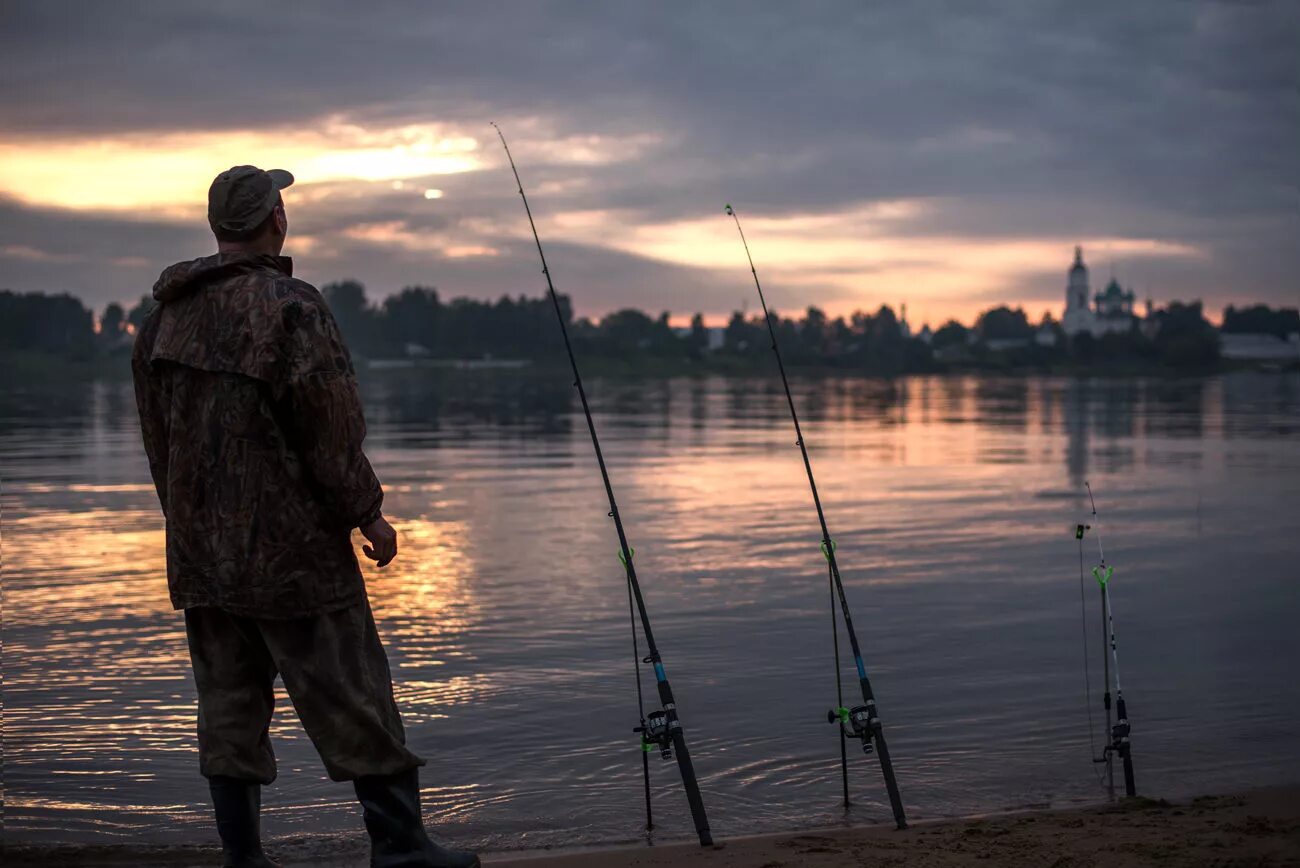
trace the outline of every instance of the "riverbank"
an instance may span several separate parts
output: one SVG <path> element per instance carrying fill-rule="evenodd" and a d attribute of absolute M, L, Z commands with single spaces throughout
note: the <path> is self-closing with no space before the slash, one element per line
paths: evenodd
<path fill-rule="evenodd" d="M 1234 796 L 1207 796 L 1180 803 L 1142 798 L 1089 808 L 919 822 L 901 832 L 882 826 L 842 828 L 731 839 L 707 850 L 690 843 L 663 846 L 581 850 L 539 854 L 485 853 L 484 865 L 493 868 L 807 868 L 847 868 L 866 864 L 936 868 L 965 865 L 1129 868 L 1133 866 L 1300 866 L 1300 785 L 1257 790 Z M 220 855 L 212 848 L 70 847 L 6 847 L 6 866 L 164 866 L 184 868 L 218 865 Z M 277 842 L 267 847 L 288 868 L 360 868 L 367 863 L 363 843 L 348 837 L 323 850 L 320 839 Z"/>
<path fill-rule="evenodd" d="M 1271 866 L 1300 865 L 1300 790 L 1299 786 L 1255 791 L 1240 796 L 1204 797 L 1180 804 L 1144 798 L 1088 809 L 1011 814 L 954 820 L 923 821 L 902 832 L 879 826 L 750 837 L 729 841 L 721 848 L 706 851 L 692 844 L 484 862 L 497 868 L 693 868 L 847 868 L 864 865 L 933 868 L 979 864 L 995 866 L 1055 866 L 1059 868 L 1151 866 Z"/>
<path fill-rule="evenodd" d="M 796 361 L 786 363 L 791 374 L 803 377 L 827 377 L 893 379 L 917 376 L 1091 377 L 1109 379 L 1140 377 L 1162 379 L 1208 377 L 1242 371 L 1276 374 L 1300 370 L 1292 361 L 1219 359 L 1210 364 L 1178 365 L 1101 358 L 1087 363 L 1060 358 L 1049 362 L 1020 363 L 996 354 L 985 358 L 946 362 L 933 360 L 921 365 L 902 366 Z M 619 356 L 591 355 L 583 358 L 583 368 L 599 378 L 654 378 L 714 376 L 771 378 L 773 372 L 770 356 L 715 354 L 701 358 L 682 356 L 656 356 L 634 352 Z M 41 351 L 23 351 L 0 347 L 0 367 L 10 372 L 17 381 L 51 384 L 130 380 L 130 353 L 123 349 L 71 358 Z M 425 375 L 479 371 L 554 376 L 567 382 L 568 368 L 563 356 L 552 354 L 539 358 L 353 358 L 361 378 L 412 371 Z"/>

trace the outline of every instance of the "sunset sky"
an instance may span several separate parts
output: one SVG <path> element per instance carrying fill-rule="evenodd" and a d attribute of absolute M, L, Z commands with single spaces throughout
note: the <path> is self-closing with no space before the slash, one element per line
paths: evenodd
<path fill-rule="evenodd" d="M 596 316 L 624 306 L 720 319 L 752 300 L 744 253 L 721 207 L 736 204 L 773 303 L 788 314 L 814 303 L 834 314 L 905 302 L 913 325 L 965 318 L 1000 301 L 1060 314 L 1073 245 L 1083 244 L 1097 290 L 1113 272 L 1142 299 L 1204 298 L 1214 319 L 1226 303 L 1297 304 L 1300 293 L 1300 89 L 1297 75 L 1300 5 L 1284 0 L 1004 1 L 984 3 L 461 3 L 313 3 L 272 14 L 265 3 L 5 3 L 0 18 L 0 288 L 73 292 L 94 306 L 139 298 L 164 266 L 214 249 L 204 216 L 206 187 L 217 172 L 242 162 L 294 171 L 299 183 L 286 195 L 297 274 L 315 283 L 355 276 L 376 299 L 414 283 L 437 286 L 444 296 L 536 295 L 544 289 L 522 208 L 489 120 L 498 121 L 511 139 L 560 290 L 573 295 L 578 313 Z"/>

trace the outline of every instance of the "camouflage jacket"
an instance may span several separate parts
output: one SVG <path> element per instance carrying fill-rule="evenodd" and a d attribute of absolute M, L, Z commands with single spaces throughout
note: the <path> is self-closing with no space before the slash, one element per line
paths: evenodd
<path fill-rule="evenodd" d="M 349 354 L 331 313 L 315 287 L 291 277 L 292 261 L 284 257 L 219 254 L 169 266 L 152 289 L 158 304 L 137 335 L 133 356 L 135 390 L 149 466 L 166 521 L 166 552 L 170 598 L 176 609 L 212 605 L 235 614 L 267 618 L 299 617 L 344 607 L 364 597 L 365 591 L 350 532 L 380 515 L 383 491 L 362 449 L 365 425 Z"/>

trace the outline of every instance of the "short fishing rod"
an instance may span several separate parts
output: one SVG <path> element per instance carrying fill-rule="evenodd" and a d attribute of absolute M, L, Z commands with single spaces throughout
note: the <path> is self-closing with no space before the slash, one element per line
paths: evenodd
<path fill-rule="evenodd" d="M 844 589 L 836 557 L 836 544 L 830 535 L 820 499 L 789 383 L 780 352 L 773 322 L 740 221 L 732 205 L 726 204 L 725 213 L 733 217 L 742 241 L 760 300 L 797 438 L 822 533 L 821 550 L 828 564 L 828 582 L 832 590 L 832 608 L 837 597 L 853 654 L 864 701 L 862 705 L 849 708 L 843 706 L 840 676 L 838 634 L 834 634 L 838 706 L 827 713 L 828 723 L 840 723 L 841 747 L 841 766 L 845 807 L 849 805 L 847 778 L 847 758 L 843 748 L 845 737 L 861 740 L 864 753 L 871 754 L 874 748 L 879 757 L 882 771 L 896 824 L 899 829 L 907 828 L 905 813 L 872 688 L 863 660 Z M 836 624 L 832 613 L 832 625 Z"/>
<path fill-rule="evenodd" d="M 678 716 L 676 704 L 653 634 L 648 614 L 634 566 L 634 550 L 628 542 L 576 359 L 569 337 L 558 295 L 552 280 L 541 243 L 519 173 L 501 129 L 492 122 L 501 141 L 516 181 L 532 231 L 571 367 L 609 503 L 609 517 L 613 519 L 619 542 L 618 557 L 624 568 L 631 598 L 638 612 L 648 652 L 643 662 L 653 665 L 662 708 L 646 714 L 641 707 L 641 725 L 632 730 L 641 734 L 641 741 L 648 829 L 653 828 L 650 801 L 648 753 L 657 746 L 664 760 L 670 760 L 675 752 L 695 827 L 702 846 L 710 846 L 713 842 L 695 772 Z M 641 703 L 639 653 L 636 649 L 635 624 L 633 624 L 634 657 L 637 661 L 638 702 Z"/>
<path fill-rule="evenodd" d="M 1117 647 L 1109 585 L 1115 568 L 1106 563 L 1099 519 L 1094 496 L 1089 483 L 1085 481 L 1091 508 L 1091 525 L 1077 525 L 1076 536 L 1081 540 L 1088 529 L 1094 530 L 1098 545 L 1099 563 L 1091 571 L 1099 586 L 1102 604 L 1104 680 L 1103 702 L 1107 715 L 1107 725 L 1110 741 L 1103 750 L 1103 757 L 1107 765 L 1110 788 L 1113 793 L 1113 773 L 1111 763 L 1114 755 L 1118 755 L 1122 762 L 1126 796 L 1136 796 L 1136 790 L 1130 738 L 1131 728 L 1121 684 Z M 1114 723 L 1111 717 L 1112 703 L 1110 674 L 1113 663 L 1114 675 Z M 1105 652 L 1106 642 L 1111 650 L 1108 657 Z"/>

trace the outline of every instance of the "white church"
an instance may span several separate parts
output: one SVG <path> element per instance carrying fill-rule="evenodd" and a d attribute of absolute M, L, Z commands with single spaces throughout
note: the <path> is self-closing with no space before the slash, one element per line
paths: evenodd
<path fill-rule="evenodd" d="M 1060 324 L 1066 335 L 1072 338 L 1083 333 L 1088 333 L 1097 338 L 1105 334 L 1129 332 L 1138 326 L 1138 318 L 1134 312 L 1135 293 L 1131 290 L 1124 290 L 1113 276 L 1103 291 L 1091 297 L 1088 270 L 1083 260 L 1081 247 L 1076 247 L 1074 261 L 1068 273 L 1065 311 Z"/>

